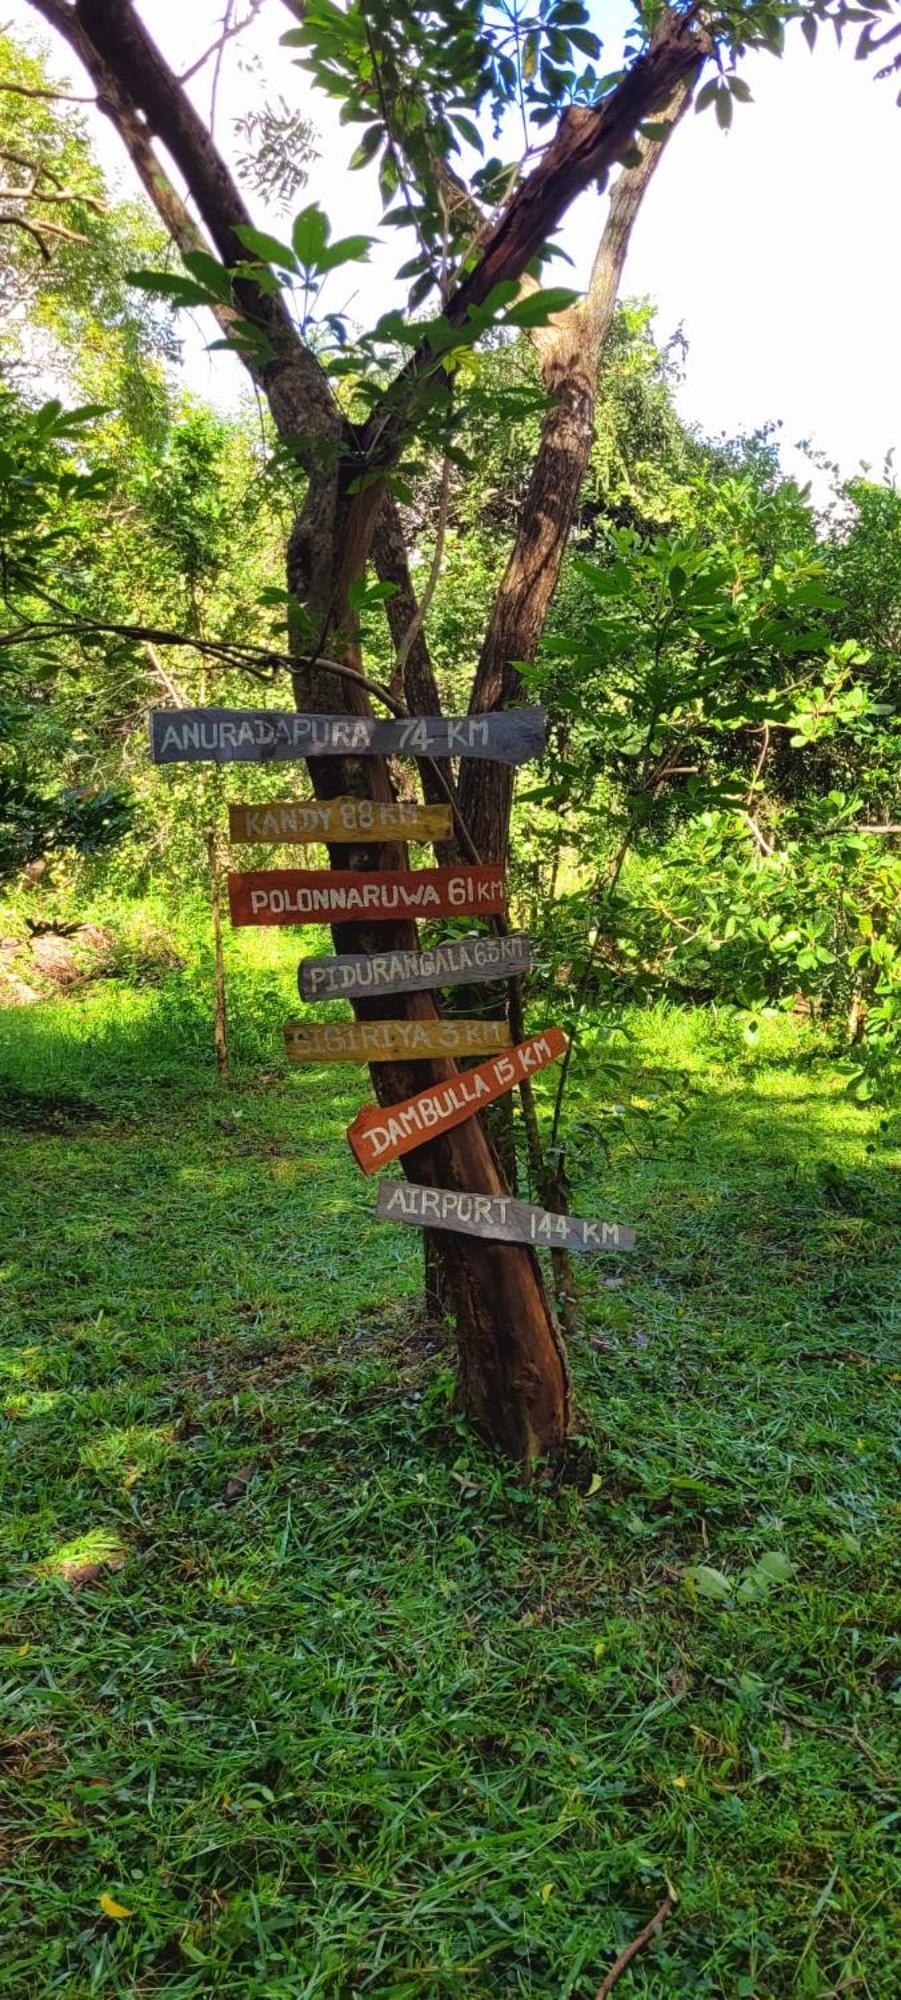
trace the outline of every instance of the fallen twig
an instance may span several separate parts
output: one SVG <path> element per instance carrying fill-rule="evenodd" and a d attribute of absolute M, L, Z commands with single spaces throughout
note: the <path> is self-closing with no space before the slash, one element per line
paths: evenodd
<path fill-rule="evenodd" d="M 653 1917 L 619 1955 L 602 1981 L 594 2000 L 605 2000 L 623 1972 L 651 1939 L 656 1935 L 675 1906 L 676 1896 L 669 1890 Z"/>

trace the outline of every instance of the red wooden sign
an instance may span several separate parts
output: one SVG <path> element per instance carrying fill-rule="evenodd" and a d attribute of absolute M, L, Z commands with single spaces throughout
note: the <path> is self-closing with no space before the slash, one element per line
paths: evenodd
<path fill-rule="evenodd" d="M 368 1174 L 470 1117 L 563 1054 L 568 1044 L 562 1030 L 554 1027 L 519 1044 L 509 1051 L 390 1107 L 365 1106 L 347 1129 L 348 1140 L 360 1166 Z"/>
<path fill-rule="evenodd" d="M 422 870 L 369 871 L 267 870 L 228 875 L 231 920 L 234 926 L 328 924 L 347 919 L 365 921 L 461 915 L 497 916 L 505 910 L 505 873 L 501 864 L 445 868 Z"/>

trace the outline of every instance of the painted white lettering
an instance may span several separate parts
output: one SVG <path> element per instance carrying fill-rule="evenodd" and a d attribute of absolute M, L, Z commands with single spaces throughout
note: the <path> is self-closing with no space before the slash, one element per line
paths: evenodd
<path fill-rule="evenodd" d="M 399 1133 L 394 1120 L 389 1120 L 385 1125 L 377 1125 L 369 1129 L 364 1136 L 366 1144 L 370 1145 L 376 1158 L 381 1156 L 393 1142 L 392 1127 Z"/>

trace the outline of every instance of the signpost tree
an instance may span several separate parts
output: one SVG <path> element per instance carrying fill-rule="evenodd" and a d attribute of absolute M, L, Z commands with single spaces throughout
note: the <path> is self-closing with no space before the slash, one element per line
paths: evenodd
<path fill-rule="evenodd" d="M 590 452 L 597 377 L 633 221 L 671 133 L 695 93 L 726 125 L 748 90 L 735 68 L 749 46 L 780 52 L 784 22 L 799 15 L 810 40 L 819 20 L 870 17 L 835 0 L 736 0 L 721 6 L 637 7 L 628 36 L 603 49 L 582 0 L 537 0 L 532 8 L 485 0 L 354 0 L 261 1 L 285 20 L 284 65 L 296 62 L 339 104 L 351 138 L 351 168 L 379 174 L 387 230 L 397 229 L 405 305 L 359 335 L 319 306 L 327 275 L 367 254 L 366 237 L 334 241 L 323 207 L 311 201 L 283 243 L 258 229 L 210 127 L 152 35 L 153 8 L 119 0 L 31 0 L 77 56 L 183 260 L 184 273 L 145 279 L 184 305 L 207 307 L 267 400 L 280 440 L 306 473 L 305 496 L 286 548 L 287 583 L 295 601 L 294 722 L 272 711 L 235 712 L 160 722 L 160 757 L 190 755 L 193 726 L 200 758 L 305 757 L 318 801 L 360 801 L 360 831 L 329 850 L 333 868 L 383 877 L 405 866 L 387 753 L 400 747 L 418 761 L 425 804 L 452 809 L 453 839 L 441 839 L 438 860 L 476 874 L 504 862 L 514 773 L 502 746 L 521 725 L 495 713 L 523 701 L 519 665 L 533 656 L 551 600 Z M 540 1212 L 515 1208 L 480 1117 L 447 1114 L 403 1144 L 403 1168 L 414 1184 L 482 1200 L 449 1228 L 446 1202 L 403 1211 L 403 1219 L 438 1223 L 433 1238 L 459 1341 L 461 1399 L 482 1431 L 523 1462 L 562 1445 L 570 1399 L 565 1357 L 536 1256 Z M 436 574 L 452 480 L 477 474 L 459 446 L 466 350 L 497 333 L 531 338 L 547 400 L 512 548 L 486 620 L 466 726 L 443 719 L 427 641 L 427 596 L 416 602 L 400 510 L 414 482 L 440 466 Z M 546 261 L 571 202 L 615 175 L 589 282 L 579 298 L 547 282 Z M 344 959 L 418 951 L 413 917 L 364 907 L 333 915 L 334 946 Z M 357 620 L 369 573 L 392 590 L 385 603 L 396 654 L 385 723 L 367 676 Z M 396 1055 L 373 1066 L 373 1088 L 382 1107 L 459 1089 L 454 1062 Z M 350 989 L 357 1019 L 438 1022 L 434 996 L 426 985 L 401 997 Z M 405 714 L 435 721 L 402 742 Z M 501 1215 L 507 1240 L 477 1231 Z M 233 33 L 241 7 L 227 9 L 222 34 Z M 497 1096 L 512 1060 L 497 1056 Z"/>

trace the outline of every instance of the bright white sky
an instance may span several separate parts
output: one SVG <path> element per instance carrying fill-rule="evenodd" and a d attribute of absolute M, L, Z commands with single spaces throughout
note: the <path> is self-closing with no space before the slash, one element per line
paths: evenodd
<path fill-rule="evenodd" d="M 624 282 L 624 292 L 656 300 L 661 339 L 681 325 L 690 344 L 680 410 L 712 436 L 780 421 L 784 466 L 805 479 L 810 469 L 792 447 L 807 437 L 850 473 L 865 459 L 878 470 L 888 449 L 901 441 L 901 268 L 896 231 L 889 226 L 901 177 L 901 111 L 895 104 L 896 85 L 874 81 L 874 64 L 855 63 L 852 40 L 842 52 L 825 35 L 812 58 L 796 31 L 783 61 L 755 57 L 743 68 L 756 101 L 738 108 L 731 133 L 721 133 L 711 112 L 689 116 L 673 140 L 636 225 Z M 379 206 L 374 174 L 343 172 L 356 138 L 278 45 L 287 13 L 271 0 L 253 34 L 225 50 L 216 133 L 226 152 L 232 144 L 234 119 L 252 103 L 281 96 L 307 110 L 320 136 L 305 198 L 321 201 L 337 233 L 379 229 Z M 215 38 L 224 0 L 144 0 L 142 15 L 175 66 L 186 66 Z M 409 233 L 390 231 L 388 244 L 358 276 L 336 273 L 331 306 L 345 306 L 351 283 L 360 283 L 350 311 L 370 324 L 391 301 L 391 272 L 410 251 Z M 562 239 L 579 269 L 585 267 L 603 219 L 603 200 L 592 192 L 572 211 Z M 236 366 L 225 357 L 188 354 L 193 387 L 218 398 L 230 394 Z M 128 181 L 117 140 L 99 116 L 97 136 L 105 163 Z M 10 27 L 32 37 L 39 22 L 25 0 L 12 0 Z M 625 18 L 618 0 L 595 8 L 597 30 Z M 209 110 L 209 68 L 192 85 L 199 108 Z M 261 62 L 261 74 L 249 73 L 241 59 L 253 50 Z M 259 221 L 279 232 L 284 217 L 259 213 Z M 67 52 L 59 51 L 53 68 L 72 74 Z M 552 281 L 566 283 L 570 274 L 558 263 Z M 609 30 L 610 60 L 615 62 L 616 29 Z"/>

